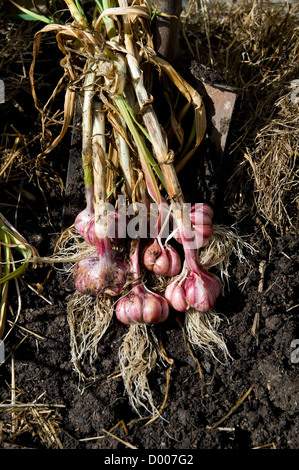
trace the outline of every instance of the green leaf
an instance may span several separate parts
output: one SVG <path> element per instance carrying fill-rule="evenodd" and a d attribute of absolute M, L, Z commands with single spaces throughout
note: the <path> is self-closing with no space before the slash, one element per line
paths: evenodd
<path fill-rule="evenodd" d="M 103 4 L 102 6 L 102 1 L 100 0 L 95 0 L 96 6 L 98 7 L 100 14 L 104 11 Z"/>
<path fill-rule="evenodd" d="M 75 0 L 75 4 L 77 9 L 82 16 L 85 20 L 88 25 L 88 22 L 86 16 L 82 7 L 79 1 L 80 0 Z"/>
<path fill-rule="evenodd" d="M 26 21 L 36 21 L 36 19 L 31 16 L 31 15 L 23 13 L 19 13 L 21 14 L 10 14 L 5 16 L 16 19 L 18 19 Z"/>
<path fill-rule="evenodd" d="M 163 186 L 165 187 L 165 181 L 161 170 L 157 162 L 145 145 L 145 149 L 147 157 L 155 172 Z M 136 119 L 132 110 L 126 101 L 124 99 L 123 103 L 130 115 L 133 121 L 149 141 L 151 144 L 151 140 L 149 135 L 146 130 Z"/>
<path fill-rule="evenodd" d="M 113 194 L 114 190 L 116 188 L 121 184 L 123 183 L 124 179 L 125 178 L 121 178 L 116 184 L 114 188 L 107 194 L 106 199 L 110 199 L 108 198 Z"/>
<path fill-rule="evenodd" d="M 16 277 L 20 276 L 22 274 L 26 271 L 28 267 L 28 263 L 25 263 L 15 270 L 11 272 L 7 275 L 2 277 L 0 280 L 0 285 L 6 282 L 11 280 Z"/>
<path fill-rule="evenodd" d="M 131 114 L 128 109 L 128 105 L 122 95 L 115 95 L 113 99 L 129 129 L 132 135 L 138 150 L 138 154 L 143 171 L 148 190 L 151 196 L 157 203 L 161 203 L 161 196 L 159 188 L 156 180 L 153 173 L 153 168 L 156 173 L 158 177 L 161 176 L 160 180 L 161 180 L 163 186 L 165 187 L 164 179 L 160 169 L 146 146 L 144 141 L 142 137 L 139 133 L 133 120 Z"/>
<path fill-rule="evenodd" d="M 10 280 L 24 273 L 27 269 L 29 264 L 29 260 L 32 255 L 32 252 L 29 246 L 28 247 L 23 244 L 4 223 L 4 222 L 0 220 L 0 239 L 3 243 L 3 247 L 5 254 L 5 260 L 4 264 L 5 268 L 5 275 L 0 278 L 0 285 L 5 283 Z M 9 267 L 11 247 L 5 245 L 5 244 L 14 245 L 13 247 L 23 256 L 23 260 L 17 261 L 23 263 L 18 268 L 10 272 Z"/>
<path fill-rule="evenodd" d="M 26 16 L 26 18 L 21 18 L 24 19 L 34 21 L 40 21 L 48 24 L 52 24 L 53 22 L 52 18 L 49 18 L 45 16 L 31 11 L 26 8 L 19 5 L 12 0 L 10 0 L 12 4 L 22 11 Z"/>

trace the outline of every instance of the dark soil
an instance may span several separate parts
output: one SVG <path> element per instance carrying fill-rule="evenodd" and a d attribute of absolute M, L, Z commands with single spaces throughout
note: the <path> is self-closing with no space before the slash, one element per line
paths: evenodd
<path fill-rule="evenodd" d="M 229 225 L 233 223 L 255 250 L 246 252 L 247 263 L 241 264 L 238 259 L 231 258 L 229 283 L 225 287 L 225 293 L 216 302 L 216 311 L 222 314 L 221 333 L 225 339 L 232 358 L 223 364 L 212 357 L 208 352 L 194 351 L 202 369 L 203 379 L 202 385 L 197 365 L 185 346 L 182 332 L 174 312 L 166 322 L 154 330 L 161 336 L 166 353 L 175 362 L 172 370 L 167 404 L 162 413 L 163 417 L 144 427 L 146 420 L 139 420 L 129 404 L 121 378 L 107 378 L 118 368 L 118 349 L 127 328 L 114 319 L 99 347 L 99 357 L 96 363 L 96 380 L 81 393 L 76 372 L 72 368 L 70 350 L 70 335 L 66 313 L 67 298 L 74 290 L 73 282 L 55 269 L 50 274 L 47 266 L 26 272 L 24 280 L 33 287 L 45 281 L 42 298 L 25 285 L 21 287 L 21 311 L 17 324 L 5 342 L 6 362 L 0 366 L 0 402 L 9 401 L 11 393 L 11 354 L 14 350 L 14 369 L 18 403 L 48 403 L 59 423 L 57 433 L 64 449 L 125 449 L 126 445 L 106 433 L 121 420 L 127 425 L 127 434 L 121 425 L 112 431 L 113 435 L 140 449 L 249 449 L 263 446 L 280 449 L 297 449 L 299 445 L 298 426 L 298 408 L 299 394 L 298 367 L 299 357 L 295 353 L 293 341 L 299 338 L 298 323 L 295 313 L 298 300 L 296 296 L 298 249 L 294 235 L 286 233 L 279 236 L 269 225 L 266 236 L 261 222 L 248 216 L 239 220 L 228 213 L 224 196 L 229 177 L 235 168 L 227 153 L 215 166 L 211 164 L 210 152 L 206 152 L 205 164 L 197 165 L 197 157 L 193 158 L 184 170 L 182 181 L 190 200 L 211 202 L 215 212 L 215 222 Z M 9 181 L 1 187 L 1 201 L 14 202 L 7 192 L 13 188 L 28 190 L 36 199 L 30 201 L 21 195 L 20 208 L 1 206 L 1 212 L 43 256 L 51 254 L 62 228 L 65 199 L 53 170 L 65 181 L 71 138 L 70 131 L 58 149 L 47 157 L 48 166 L 42 163 L 26 178 L 13 182 Z M 0 410 L 0 424 L 4 423 L 0 440 L 3 448 L 24 447 L 42 449 L 47 446 L 37 433 L 27 431 L 16 435 L 9 432 L 10 413 Z M 20 133 L 33 133 L 39 125 L 38 115 L 28 97 L 22 104 L 24 110 L 22 116 L 16 116 L 15 107 L 7 102 L 5 106 L 7 126 L 16 125 Z M 166 367 L 158 363 L 149 378 L 156 404 L 162 403 L 166 387 Z M 9 300 L 14 314 L 17 309 L 17 294 L 12 281 L 10 288 Z M 77 180 L 78 207 L 82 203 L 81 182 Z M 261 290 L 259 267 L 265 262 L 265 273 Z M 251 332 L 257 316 L 259 320 L 255 337 Z M 231 411 L 230 415 L 214 429 L 213 425 Z M 249 395 L 237 406 L 239 400 L 251 388 Z M 80 152 L 80 142 L 72 142 L 76 150 Z M 95 436 L 105 436 L 100 439 L 81 441 Z M 12 314 L 9 310 L 7 317 L 12 321 Z M 34 172 L 39 170 L 39 182 Z"/>

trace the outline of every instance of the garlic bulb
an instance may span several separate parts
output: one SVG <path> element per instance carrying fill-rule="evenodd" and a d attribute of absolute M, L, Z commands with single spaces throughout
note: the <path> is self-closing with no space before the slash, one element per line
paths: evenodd
<path fill-rule="evenodd" d="M 97 252 L 78 261 L 75 265 L 73 271 L 75 286 L 78 291 L 82 293 L 88 293 L 96 295 L 102 294 L 118 295 L 121 291 L 126 281 L 127 268 L 121 258 L 112 251 L 110 241 L 107 237 L 104 239 L 96 239 Z"/>
<path fill-rule="evenodd" d="M 164 297 L 151 291 L 144 286 L 140 277 L 141 273 L 139 263 L 139 240 L 132 242 L 132 247 L 130 258 L 130 270 L 129 274 L 132 282 L 132 289 L 127 295 L 119 299 L 116 306 L 115 313 L 118 320 L 125 324 L 134 324 L 138 323 L 153 324 L 163 322 L 168 318 L 169 312 L 169 307 L 167 302 Z"/>
<path fill-rule="evenodd" d="M 75 227 L 79 233 L 83 236 L 86 229 L 86 228 L 89 224 L 94 218 L 94 187 L 90 186 L 86 188 L 86 208 L 79 213 L 76 218 L 74 223 Z"/>
<path fill-rule="evenodd" d="M 199 248 L 206 246 L 210 238 L 213 233 L 212 221 L 213 215 L 213 211 L 211 207 L 207 204 L 203 203 L 197 203 L 190 208 L 189 214 L 191 225 L 184 228 L 184 240 L 190 247 Z M 181 230 L 175 234 L 175 238 L 179 243 L 183 243 Z"/>
<path fill-rule="evenodd" d="M 148 290 L 143 285 L 139 285 L 134 287 L 127 296 L 121 298 L 116 305 L 115 313 L 118 320 L 125 324 L 134 324 L 139 323 L 151 324 L 160 323 L 166 320 L 169 314 L 169 309 L 167 301 L 161 296 Z"/>
<path fill-rule="evenodd" d="M 165 247 L 161 246 L 157 239 L 152 242 L 148 245 L 147 245 L 142 255 L 142 261 L 145 268 L 150 271 L 158 275 L 169 277 L 175 276 L 180 272 L 181 268 L 181 260 L 179 255 L 175 249 L 167 243 Z"/>
<path fill-rule="evenodd" d="M 215 304 L 216 300 L 222 289 L 222 283 L 218 277 L 202 270 L 190 271 L 183 276 L 181 275 L 172 281 L 167 287 L 165 293 L 165 297 L 171 306 L 177 311 L 184 312 L 190 308 L 194 308 L 202 312 L 210 310 Z"/>

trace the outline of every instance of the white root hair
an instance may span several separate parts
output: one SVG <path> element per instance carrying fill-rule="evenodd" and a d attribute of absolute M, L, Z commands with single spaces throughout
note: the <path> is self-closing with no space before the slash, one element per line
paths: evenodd
<path fill-rule="evenodd" d="M 216 223 L 213 227 L 213 233 L 207 246 L 201 249 L 199 255 L 199 261 L 201 265 L 207 268 L 216 267 L 220 272 L 222 279 L 229 278 L 229 268 L 231 261 L 231 256 L 235 255 L 240 263 L 250 263 L 246 257 L 245 253 L 246 249 L 252 253 L 256 251 L 255 249 L 231 228 Z"/>
<path fill-rule="evenodd" d="M 153 416 L 159 413 L 154 403 L 152 393 L 150 389 L 147 377 L 151 370 L 155 367 L 159 352 L 158 341 L 152 329 L 143 324 L 138 324 L 134 325 L 130 325 L 129 329 L 119 349 L 119 360 L 120 370 L 125 388 L 128 395 L 130 404 L 137 414 L 142 417 L 140 409 L 144 409 L 149 415 Z"/>
<path fill-rule="evenodd" d="M 195 309 L 191 308 L 186 312 L 184 325 L 184 329 L 188 340 L 191 345 L 203 350 L 208 350 L 211 355 L 217 360 L 221 362 L 215 353 L 215 348 L 222 352 L 225 361 L 225 363 L 230 356 L 226 344 L 221 334 L 217 331 L 221 322 L 220 316 L 215 312 L 211 310 L 207 312 L 200 312 Z"/>
<path fill-rule="evenodd" d="M 79 376 L 79 382 L 89 381 L 95 378 L 86 377 L 84 370 L 84 365 L 89 357 L 89 363 L 91 367 L 98 356 L 98 345 L 110 324 L 113 314 L 113 300 L 107 296 L 93 296 L 76 292 L 69 296 L 67 306 L 67 317 L 70 330 L 71 358 L 74 368 Z"/>

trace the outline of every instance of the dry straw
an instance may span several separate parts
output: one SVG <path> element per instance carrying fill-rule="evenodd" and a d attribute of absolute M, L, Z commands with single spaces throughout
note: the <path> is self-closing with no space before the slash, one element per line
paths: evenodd
<path fill-rule="evenodd" d="M 249 212 L 282 233 L 287 230 L 293 232 L 297 229 L 298 199 L 298 170 L 296 164 L 298 149 L 298 101 L 296 91 L 299 68 L 299 27 L 298 4 L 255 0 L 239 0 L 235 2 L 228 2 L 203 0 L 204 9 L 198 7 L 195 1 L 189 2 L 189 8 L 183 18 L 183 32 L 191 51 L 200 63 L 212 68 L 224 77 L 229 85 L 235 87 L 238 93 L 238 103 L 231 127 L 231 142 L 229 162 L 233 161 L 236 168 L 227 191 L 227 203 L 232 204 L 232 212 Z"/>

